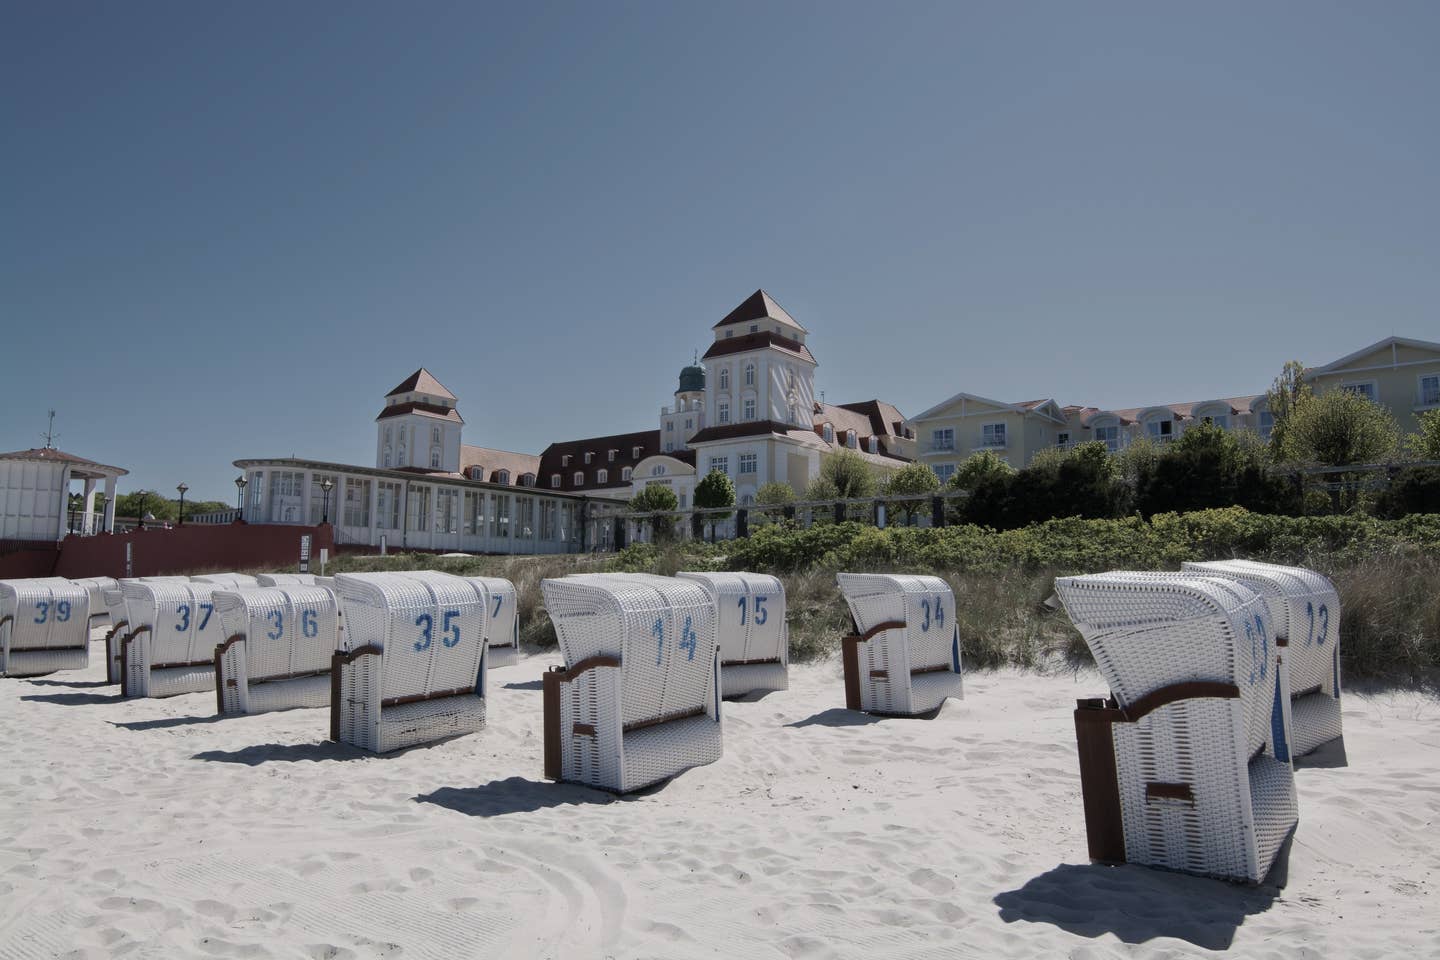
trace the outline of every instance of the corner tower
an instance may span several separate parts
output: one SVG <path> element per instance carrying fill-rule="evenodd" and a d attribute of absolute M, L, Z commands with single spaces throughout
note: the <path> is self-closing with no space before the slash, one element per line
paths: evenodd
<path fill-rule="evenodd" d="M 708 364 L 706 395 L 711 424 L 716 427 L 755 421 L 773 421 L 804 430 L 812 429 L 815 359 L 804 343 L 809 332 L 795 320 L 763 288 L 754 293 L 712 327 L 716 339 L 702 357 Z"/>
<path fill-rule="evenodd" d="M 410 468 L 456 473 L 460 468 L 461 435 L 464 422 L 457 410 L 457 398 L 425 369 L 421 368 L 387 394 L 384 406 L 377 417 L 377 445 L 376 466 L 389 469 Z"/>

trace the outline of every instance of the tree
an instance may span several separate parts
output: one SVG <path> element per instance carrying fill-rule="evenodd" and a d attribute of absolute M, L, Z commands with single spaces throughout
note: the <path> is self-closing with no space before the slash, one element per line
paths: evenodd
<path fill-rule="evenodd" d="M 1399 437 L 1397 425 L 1387 410 L 1360 394 L 1343 390 L 1337 390 L 1304 398 L 1289 414 L 1283 449 L 1284 459 L 1330 466 L 1342 466 L 1378 462 L 1391 456 L 1397 448 Z"/>
<path fill-rule="evenodd" d="M 983 451 L 972 455 L 962 462 L 947 483 L 948 489 L 972 491 L 983 481 L 992 476 L 1007 476 L 1015 473 L 1015 469 L 1006 461 L 992 451 Z"/>
<path fill-rule="evenodd" d="M 1127 478 L 1135 484 L 1135 505 L 1145 517 L 1164 512 L 1180 512 L 1237 505 L 1261 513 L 1283 512 L 1294 507 L 1292 490 L 1284 481 L 1270 473 L 1264 447 L 1253 434 L 1237 434 L 1209 423 L 1201 423 L 1187 429 L 1180 439 L 1168 445 L 1153 458 L 1134 462 L 1134 474 Z"/>
<path fill-rule="evenodd" d="M 1412 459 L 1428 461 L 1440 461 L 1440 409 L 1420 413 L 1418 418 L 1419 430 L 1407 438 L 1407 450 Z"/>
<path fill-rule="evenodd" d="M 696 486 L 693 498 L 695 508 L 723 508 L 733 506 L 736 500 L 734 484 L 727 473 L 717 470 L 711 470 Z M 732 517 L 732 512 L 697 515 L 697 535 L 700 523 L 711 522 L 712 541 L 714 537 L 714 527 L 712 523 Z"/>
<path fill-rule="evenodd" d="M 763 484 L 758 490 L 755 498 L 756 504 L 767 505 L 786 505 L 794 502 L 795 496 L 793 489 L 786 483 L 773 481 Z"/>
<path fill-rule="evenodd" d="M 892 501 L 887 505 L 904 511 L 906 525 L 912 524 L 916 512 L 926 506 L 925 498 L 940 489 L 940 481 L 931 467 L 924 463 L 912 462 L 902 467 L 888 477 L 883 485 L 883 493 L 886 497 L 905 498 Z"/>
<path fill-rule="evenodd" d="M 875 477 L 868 463 L 856 452 L 849 450 L 842 450 L 823 459 L 820 470 L 820 476 L 827 479 L 834 485 L 838 499 L 863 498 L 873 496 L 876 490 L 876 482 Z"/>
<path fill-rule="evenodd" d="M 633 511 L 645 513 L 674 511 L 678 509 L 678 501 L 674 492 L 666 484 L 652 483 L 644 487 L 629 503 Z M 668 539 L 672 536 L 674 528 L 673 518 L 668 516 L 651 516 L 650 521 L 654 537 L 657 541 Z"/>
<path fill-rule="evenodd" d="M 1291 417 L 1303 402 L 1314 395 L 1305 378 L 1305 368 L 1301 362 L 1293 360 L 1285 363 L 1281 375 L 1274 380 L 1267 394 L 1267 405 L 1272 417 L 1272 428 L 1270 436 L 1271 450 L 1278 460 L 1282 457 L 1286 448 L 1286 435 Z"/>
<path fill-rule="evenodd" d="M 822 473 L 814 478 L 807 486 L 803 495 L 803 500 L 820 502 L 840 499 L 840 493 L 834 482 Z"/>
<path fill-rule="evenodd" d="M 157 521 L 170 521 L 178 518 L 178 502 L 167 500 L 152 490 L 140 490 L 118 496 L 116 500 L 116 516 L 143 518 L 148 514 L 152 514 Z"/>

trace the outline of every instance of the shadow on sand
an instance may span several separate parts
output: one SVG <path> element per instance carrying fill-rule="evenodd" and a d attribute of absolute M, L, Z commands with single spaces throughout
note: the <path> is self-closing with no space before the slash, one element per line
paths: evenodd
<path fill-rule="evenodd" d="M 1294 758 L 1294 766 L 1297 770 L 1310 768 L 1315 769 L 1343 768 L 1349 766 L 1343 736 L 1323 745 L 1306 756 Z"/>
<path fill-rule="evenodd" d="M 1004 922 L 1049 923 L 1075 935 L 1093 939 L 1109 932 L 1127 944 L 1138 944 L 1162 937 L 1176 938 L 1207 950 L 1228 950 L 1245 918 L 1268 910 L 1286 882 L 1291 840 L 1287 840 L 1264 884 L 1254 887 L 1133 865 L 1063 864 L 1027 882 L 1022 888 L 997 895 L 994 899 Z"/>
<path fill-rule="evenodd" d="M 121 728 L 134 731 L 140 731 L 169 728 L 183 726 L 215 723 L 227 718 L 223 715 L 213 714 L 204 716 L 190 716 L 161 718 L 143 721 L 133 721 L 125 722 L 111 721 L 112 725 Z"/>
<path fill-rule="evenodd" d="M 649 792 L 645 791 L 623 797 L 575 784 L 535 781 L 516 776 L 473 787 L 462 788 L 444 787 L 414 798 L 416 802 L 435 804 L 470 816 L 488 817 L 527 812 L 556 807 L 623 802 L 631 797 Z"/>
<path fill-rule="evenodd" d="M 340 761 L 362 760 L 375 755 L 351 746 L 330 741 L 294 744 L 259 744 L 233 751 L 215 750 L 195 754 L 192 759 L 214 762 L 233 763 L 254 766 L 269 762 Z M 393 756 L 406 751 L 396 751 L 385 756 Z"/>
<path fill-rule="evenodd" d="M 50 703 L 66 705 L 91 705 L 117 703 L 125 702 L 125 698 L 118 692 L 112 694 L 104 695 L 92 693 L 64 693 L 25 695 L 19 698 L 23 701 Z"/>
<path fill-rule="evenodd" d="M 118 683 L 113 683 L 107 680 L 101 681 L 69 681 L 45 679 L 33 679 L 26 681 L 35 686 L 57 686 L 77 689 L 84 688 L 93 688 L 109 686 L 118 686 Z"/>
<path fill-rule="evenodd" d="M 515 690 L 543 690 L 543 680 L 532 680 L 534 681 L 514 682 L 503 684 L 504 689 Z"/>
<path fill-rule="evenodd" d="M 876 723 L 888 719 L 933 719 L 942 710 L 938 706 L 935 710 L 912 716 L 891 716 L 871 714 L 845 708 L 832 708 L 822 711 L 804 719 L 786 725 L 787 727 L 798 728 L 817 725 L 836 727 L 858 726 Z"/>

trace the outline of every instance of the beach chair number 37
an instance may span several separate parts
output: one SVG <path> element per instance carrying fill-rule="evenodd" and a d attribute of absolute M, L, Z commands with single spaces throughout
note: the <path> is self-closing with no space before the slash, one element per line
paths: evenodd
<path fill-rule="evenodd" d="M 457 610 L 447 610 L 442 613 L 441 640 L 444 647 L 451 648 L 459 644 L 461 637 L 460 626 L 457 622 L 461 612 Z M 414 642 L 414 649 L 418 652 L 423 652 L 429 649 L 432 644 L 435 624 L 433 615 L 426 613 L 418 616 L 414 624 L 421 629 L 420 637 Z"/>
<path fill-rule="evenodd" d="M 677 644 L 679 649 L 688 652 L 687 660 L 694 660 L 698 638 L 693 626 L 693 619 L 691 615 L 687 615 Z M 657 619 L 652 630 L 657 639 L 657 666 L 663 661 L 664 640 L 664 624 L 663 619 Z"/>

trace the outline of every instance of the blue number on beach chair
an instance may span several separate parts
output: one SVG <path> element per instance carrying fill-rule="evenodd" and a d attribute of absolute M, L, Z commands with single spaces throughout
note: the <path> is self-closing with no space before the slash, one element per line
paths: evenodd
<path fill-rule="evenodd" d="M 763 595 L 757 595 L 754 599 L 754 621 L 755 625 L 760 626 L 765 624 L 768 618 L 768 612 L 764 607 L 767 597 Z"/>
<path fill-rule="evenodd" d="M 201 603 L 199 606 L 202 614 L 200 622 L 196 629 L 203 631 L 206 627 L 214 609 L 213 603 Z"/>
<path fill-rule="evenodd" d="M 1328 609 L 1325 604 L 1320 604 L 1319 611 L 1320 627 L 1317 644 L 1323 646 L 1327 639 L 1329 618 Z"/>
<path fill-rule="evenodd" d="M 177 614 L 180 618 L 180 623 L 177 623 L 175 627 L 176 632 L 185 632 L 189 630 L 191 621 L 191 610 L 189 604 L 183 603 L 178 605 L 177 610 Z"/>
<path fill-rule="evenodd" d="M 318 624 L 316 611 L 312 609 L 307 609 L 302 612 L 301 618 L 302 630 L 303 635 L 308 638 L 312 638 L 318 636 Z"/>
<path fill-rule="evenodd" d="M 652 632 L 657 636 L 657 665 L 661 664 L 663 657 L 663 623 L 662 619 L 657 618 Z"/>
<path fill-rule="evenodd" d="M 458 645 L 461 639 L 460 627 L 458 623 L 453 621 L 460 616 L 460 612 L 456 610 L 448 610 L 443 613 L 442 629 L 445 634 L 442 638 L 442 644 L 449 649 Z"/>
<path fill-rule="evenodd" d="M 679 648 L 688 652 L 687 659 L 693 661 L 696 651 L 698 638 L 693 626 L 693 617 L 687 614 L 681 634 L 681 638 L 679 642 Z"/>
<path fill-rule="evenodd" d="M 49 605 L 49 601 L 36 601 L 36 607 L 39 612 L 38 616 L 34 620 L 34 624 L 43 624 L 48 620 Z"/>
<path fill-rule="evenodd" d="M 284 620 L 283 611 L 279 610 L 272 610 L 267 612 L 267 618 L 273 622 L 273 631 L 267 633 L 267 638 L 273 640 L 279 640 L 283 634 L 283 628 Z"/>
<path fill-rule="evenodd" d="M 415 625 L 421 628 L 421 636 L 414 644 L 414 649 L 418 652 L 423 652 L 429 649 L 432 643 L 433 625 L 433 617 L 429 614 L 420 614 L 415 621 Z"/>
<path fill-rule="evenodd" d="M 495 608 L 491 617 L 497 617 L 499 616 L 503 601 L 503 596 L 498 595 L 494 598 L 495 602 Z"/>
<path fill-rule="evenodd" d="M 57 621 L 62 622 L 66 622 L 70 618 L 71 610 L 71 605 L 69 600 L 61 600 L 56 602 L 56 607 Z"/>

